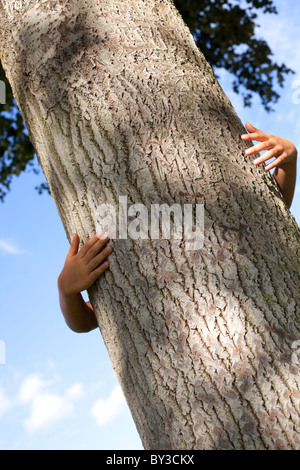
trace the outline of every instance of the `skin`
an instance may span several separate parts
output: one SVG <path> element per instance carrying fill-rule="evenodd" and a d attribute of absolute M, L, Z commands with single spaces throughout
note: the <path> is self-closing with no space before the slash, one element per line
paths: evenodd
<path fill-rule="evenodd" d="M 241 136 L 244 141 L 258 141 L 262 143 L 253 146 L 245 152 L 247 156 L 255 154 L 262 151 L 267 151 L 252 162 L 256 165 L 261 165 L 272 158 L 276 159 L 269 163 L 264 168 L 269 171 L 275 168 L 275 171 L 273 175 L 276 180 L 288 208 L 292 207 L 291 206 L 295 190 L 296 178 L 297 150 L 293 143 L 288 140 L 260 131 L 247 122 L 246 124 L 246 128 L 249 133 Z"/>
<path fill-rule="evenodd" d="M 109 266 L 109 261 L 105 259 L 112 251 L 112 245 L 106 245 L 109 238 L 107 234 L 105 239 L 100 239 L 101 234 L 96 234 L 83 245 L 79 252 L 79 236 L 75 233 L 63 268 L 58 278 L 57 285 L 58 285 L 60 306 L 66 322 L 70 329 L 78 333 L 88 332 L 98 327 L 97 321 L 92 306 L 89 302 L 85 302 L 80 292 L 89 288 L 105 271 Z"/>
<path fill-rule="evenodd" d="M 105 259 L 112 251 L 112 245 L 106 245 L 109 238 L 100 239 L 101 234 L 97 234 L 87 241 L 79 251 L 79 238 L 77 234 L 73 234 L 73 239 L 62 271 L 58 279 L 59 298 L 61 309 L 67 324 L 72 330 L 78 333 L 88 332 L 98 327 L 97 321 L 91 303 L 84 301 L 80 292 L 89 288 L 109 267 L 109 261 Z M 256 154 L 262 151 L 268 151 L 253 161 L 254 165 L 261 165 L 272 158 L 276 158 L 264 168 L 268 171 L 275 168 L 274 176 L 281 191 L 287 206 L 291 206 L 295 190 L 297 153 L 295 146 L 288 140 L 260 131 L 250 124 L 246 122 L 246 128 L 249 133 L 241 136 L 244 141 L 255 141 L 262 142 L 245 151 L 247 156 Z"/>

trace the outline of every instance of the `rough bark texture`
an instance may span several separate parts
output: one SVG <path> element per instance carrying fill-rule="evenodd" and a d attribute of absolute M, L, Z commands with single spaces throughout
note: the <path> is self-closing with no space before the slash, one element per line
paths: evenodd
<path fill-rule="evenodd" d="M 300 400 L 299 365 L 293 343 L 299 339 L 299 251 L 300 233 L 271 176 L 251 163 L 252 159 L 243 155 L 246 145 L 239 138 L 245 130 L 171 1 L 135 0 L 44 1 L 26 0 L 17 2 L 1 0 L 1 46 L 2 60 L 40 161 L 69 240 L 72 232 L 77 232 L 83 243 L 101 228 L 100 204 L 107 202 L 118 208 L 118 196 L 127 196 L 130 203 L 141 203 L 150 208 L 151 203 L 205 203 L 205 237 L 203 250 L 187 251 L 182 240 L 151 240 L 115 239 L 110 269 L 88 291 L 116 374 L 121 384 L 145 449 L 300 449 L 299 404 Z"/>

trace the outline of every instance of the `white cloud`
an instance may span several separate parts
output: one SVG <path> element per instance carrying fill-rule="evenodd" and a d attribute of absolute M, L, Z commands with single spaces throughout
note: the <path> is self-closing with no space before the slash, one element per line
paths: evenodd
<path fill-rule="evenodd" d="M 49 381 L 44 381 L 41 379 L 39 374 L 32 374 L 30 375 L 24 379 L 20 387 L 19 394 L 18 393 L 19 403 L 24 404 L 32 402 L 45 386 L 49 384 Z"/>
<path fill-rule="evenodd" d="M 29 418 L 24 421 L 24 426 L 26 430 L 32 433 L 53 423 L 54 422 L 72 414 L 74 410 L 73 401 L 81 397 L 83 393 L 83 389 L 82 385 L 78 383 L 67 389 L 65 393 L 61 395 L 45 392 L 40 390 L 40 384 L 36 383 L 31 390 L 31 392 L 35 390 L 36 394 L 32 396 L 32 404 Z"/>
<path fill-rule="evenodd" d="M 66 398 L 73 400 L 80 398 L 83 394 L 83 388 L 82 384 L 78 383 L 76 383 L 66 391 Z"/>
<path fill-rule="evenodd" d="M 10 254 L 17 255 L 24 254 L 24 251 L 20 250 L 15 244 L 8 240 L 2 239 L 0 239 L 0 250 L 5 253 Z"/>
<path fill-rule="evenodd" d="M 50 424 L 71 414 L 73 410 L 73 406 L 71 402 L 65 397 L 54 394 L 43 393 L 38 395 L 33 399 L 31 410 L 30 417 L 24 421 L 24 426 L 27 431 L 33 433 L 42 428 Z"/>
<path fill-rule="evenodd" d="M 120 386 L 116 386 L 113 390 L 110 395 L 106 400 L 100 399 L 95 403 L 92 409 L 92 414 L 96 420 L 96 421 L 99 426 L 103 426 L 108 424 L 115 419 L 117 415 L 121 413 L 125 407 L 126 401 Z"/>
<path fill-rule="evenodd" d="M 50 388 L 57 379 L 45 380 L 38 374 L 30 374 L 23 380 L 15 397 L 8 398 L 2 388 L 0 388 L 0 418 L 6 413 L 14 409 L 22 407 L 29 408 L 29 416 L 22 422 L 26 431 L 33 433 L 63 418 L 72 414 L 74 410 L 74 401 L 83 396 L 83 386 L 79 382 L 66 389 L 63 393 L 53 393 Z"/>

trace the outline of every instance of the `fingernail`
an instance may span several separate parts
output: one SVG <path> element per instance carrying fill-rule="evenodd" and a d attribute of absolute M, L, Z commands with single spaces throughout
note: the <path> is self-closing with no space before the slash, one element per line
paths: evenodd
<path fill-rule="evenodd" d="M 105 232 L 103 233 L 97 233 L 97 235 L 100 240 L 104 240 L 108 238 L 108 234 Z"/>
<path fill-rule="evenodd" d="M 257 164 L 259 160 L 257 159 L 252 162 L 255 164 Z"/>
<path fill-rule="evenodd" d="M 247 155 L 252 151 L 249 149 L 247 149 L 245 152 L 246 156 Z"/>
<path fill-rule="evenodd" d="M 246 135 L 242 135 L 241 138 L 244 139 L 248 136 Z"/>

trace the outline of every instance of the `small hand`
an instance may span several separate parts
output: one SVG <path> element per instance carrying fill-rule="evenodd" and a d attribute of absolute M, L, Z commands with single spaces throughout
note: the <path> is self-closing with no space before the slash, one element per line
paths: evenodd
<path fill-rule="evenodd" d="M 268 134 L 257 129 L 249 123 L 246 123 L 246 128 L 249 133 L 241 136 L 244 141 L 258 141 L 263 143 L 255 145 L 251 148 L 246 150 L 246 155 L 251 155 L 265 150 L 269 150 L 267 152 L 252 162 L 256 165 L 258 165 L 274 157 L 275 159 L 264 168 L 268 171 L 276 167 L 279 168 L 283 168 L 288 163 L 292 162 L 297 156 L 297 150 L 293 143 L 283 138 Z"/>
<path fill-rule="evenodd" d="M 58 286 L 65 295 L 70 295 L 78 293 L 87 289 L 100 277 L 109 266 L 109 261 L 102 262 L 111 253 L 112 249 L 111 245 L 104 246 L 110 237 L 99 239 L 99 235 L 97 234 L 87 241 L 78 252 L 79 244 L 79 237 L 77 234 L 73 234 L 72 242 L 62 271 L 58 279 Z"/>

